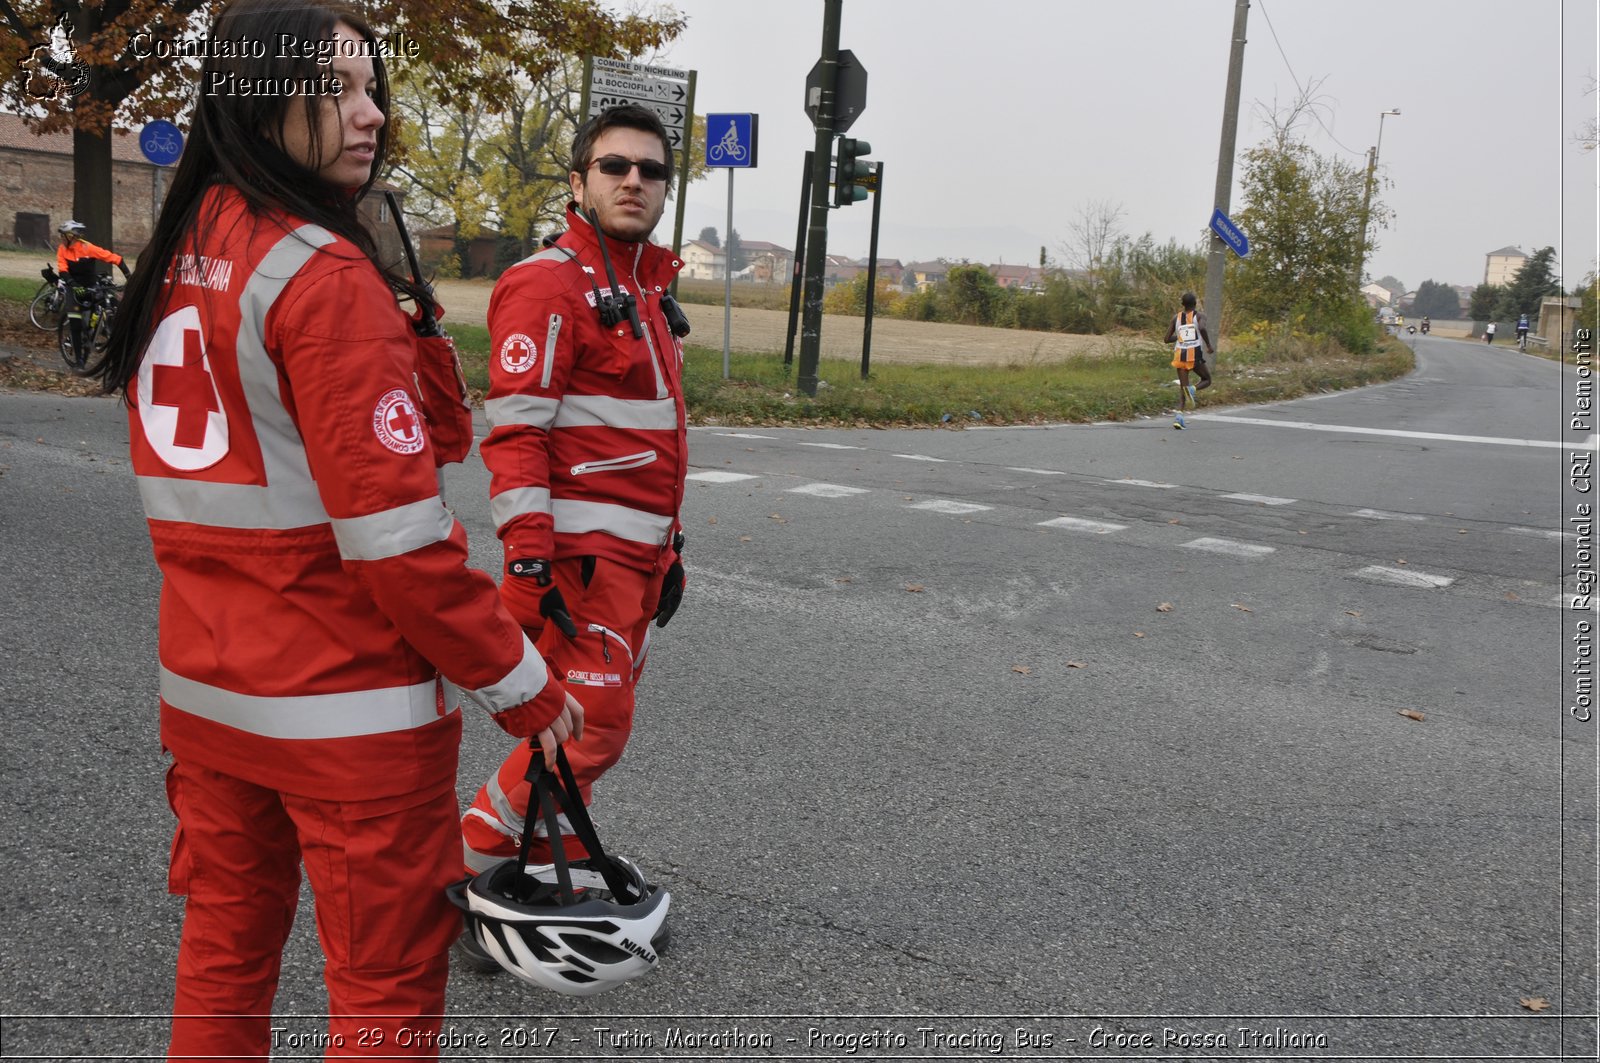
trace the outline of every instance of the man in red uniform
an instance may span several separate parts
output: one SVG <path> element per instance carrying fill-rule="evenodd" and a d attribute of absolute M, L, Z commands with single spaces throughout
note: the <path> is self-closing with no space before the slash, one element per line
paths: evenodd
<path fill-rule="evenodd" d="M 104 261 L 116 266 L 126 280 L 129 270 L 122 256 L 91 243 L 81 236 L 88 228 L 77 220 L 69 220 L 62 223 L 57 230 L 61 241 L 57 253 L 57 272 L 60 277 L 59 283 L 65 296 L 64 310 L 68 315 L 74 347 L 81 348 L 83 323 L 81 314 L 72 314 L 82 304 L 77 291 L 94 283 L 92 261 Z"/>
<path fill-rule="evenodd" d="M 584 707 L 584 736 L 565 748 L 587 803 L 593 782 L 620 758 L 632 727 L 635 687 L 645 656 L 649 623 L 665 624 L 682 593 L 679 518 L 687 460 L 679 336 L 688 328 L 665 290 L 682 264 L 671 252 L 648 241 L 665 205 L 671 155 L 666 134 L 653 112 L 632 106 L 609 109 L 582 126 L 574 139 L 568 230 L 551 246 L 504 273 L 490 304 L 490 391 L 484 408 L 492 428 L 480 451 L 491 474 L 491 508 L 506 559 L 502 599 Z M 516 854 L 523 830 L 545 831 L 536 814 L 528 825 L 527 747 L 519 746 L 479 791 L 463 822 L 465 867 L 470 875 Z M 548 860 L 548 841 L 534 843 L 535 858 Z M 569 856 L 584 856 L 575 839 L 566 838 Z"/>

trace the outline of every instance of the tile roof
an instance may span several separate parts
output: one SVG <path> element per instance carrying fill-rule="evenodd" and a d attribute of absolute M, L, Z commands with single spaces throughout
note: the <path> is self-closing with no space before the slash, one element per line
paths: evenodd
<path fill-rule="evenodd" d="M 0 112 L 0 149 L 28 150 L 70 156 L 73 152 L 73 135 L 70 130 L 42 135 L 35 134 L 28 128 L 22 116 Z M 152 165 L 141 154 L 136 137 L 129 133 L 120 132 L 112 137 L 112 160 Z"/>

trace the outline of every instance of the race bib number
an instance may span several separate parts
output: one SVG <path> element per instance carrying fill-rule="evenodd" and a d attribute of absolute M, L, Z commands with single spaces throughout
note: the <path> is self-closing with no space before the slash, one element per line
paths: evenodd
<path fill-rule="evenodd" d="M 1179 341 L 1185 344 L 1191 344 L 1198 339 L 1198 330 L 1196 325 L 1192 324 L 1182 324 L 1178 326 L 1177 333 Z"/>

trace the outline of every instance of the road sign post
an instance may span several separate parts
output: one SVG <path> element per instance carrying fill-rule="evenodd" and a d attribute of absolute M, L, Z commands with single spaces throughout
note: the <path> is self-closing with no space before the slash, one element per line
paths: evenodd
<path fill-rule="evenodd" d="M 725 271 L 725 301 L 723 359 L 723 380 L 730 377 L 731 291 L 733 268 L 732 253 L 734 174 L 737 169 L 756 167 L 758 115 L 746 113 L 707 114 L 705 161 L 709 168 L 727 168 L 728 181 Z"/>
<path fill-rule="evenodd" d="M 814 140 L 809 233 L 807 242 L 800 361 L 796 384 L 800 392 L 814 398 L 817 392 L 823 295 L 823 273 L 825 268 L 829 203 L 826 193 L 834 127 L 842 0 L 825 0 L 823 34 L 816 86 L 807 88 L 807 112 L 813 116 Z"/>
<path fill-rule="evenodd" d="M 1249 242 L 1247 236 L 1224 212 L 1221 208 L 1216 208 L 1210 222 L 1210 227 L 1220 240 L 1240 258 L 1246 257 L 1249 252 Z"/>

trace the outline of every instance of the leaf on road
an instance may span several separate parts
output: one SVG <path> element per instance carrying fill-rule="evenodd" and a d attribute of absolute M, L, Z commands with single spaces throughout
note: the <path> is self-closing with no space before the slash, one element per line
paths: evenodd
<path fill-rule="evenodd" d="M 1406 718 L 1419 722 L 1423 722 L 1426 718 L 1424 713 L 1414 710 L 1406 709 L 1404 710 L 1399 710 L 1398 714 Z"/>
<path fill-rule="evenodd" d="M 1145 633 L 1141 631 L 1133 631 L 1133 637 L 1142 639 L 1146 637 Z"/>
<path fill-rule="evenodd" d="M 904 589 L 908 592 L 913 593 L 922 593 L 924 590 L 924 586 L 920 584 L 906 584 Z"/>
<path fill-rule="evenodd" d="M 1457 535 L 1463 535 L 1468 534 L 1468 529 L 1458 529 Z"/>
<path fill-rule="evenodd" d="M 1506 594 L 1506 600 L 1513 601 L 1519 601 L 1520 597 L 1514 592 L 1508 592 Z"/>
<path fill-rule="evenodd" d="M 1156 607 L 1156 611 L 1164 613 L 1173 611 L 1173 605 L 1169 602 L 1162 602 Z"/>
<path fill-rule="evenodd" d="M 1402 565 L 1406 565 L 1408 563 L 1404 558 L 1396 559 L 1396 564 Z"/>
<path fill-rule="evenodd" d="M 1073 669 L 1082 669 L 1087 667 L 1086 662 L 1076 661 L 1069 661 L 1065 663 L 1067 667 Z"/>
<path fill-rule="evenodd" d="M 1549 1001 L 1541 997 L 1524 997 L 1519 999 L 1519 1004 L 1528 1010 L 1536 1012 L 1546 1010 L 1551 1006 Z"/>
<path fill-rule="evenodd" d="M 1302 529 L 1298 530 L 1298 534 L 1304 536 L 1309 535 L 1309 531 Z"/>
<path fill-rule="evenodd" d="M 1031 667 L 1017 665 L 1019 666 L 1013 666 L 1012 671 L 1015 673 L 1023 675 L 1031 675 L 1032 671 Z"/>
<path fill-rule="evenodd" d="M 740 536 L 739 539 L 740 542 L 748 542 L 752 541 L 752 537 L 747 535 L 745 536 Z"/>
<path fill-rule="evenodd" d="M 1345 610 L 1346 614 L 1353 617 L 1359 617 L 1362 615 L 1360 611 Z"/>
<path fill-rule="evenodd" d="M 782 523 L 786 523 L 786 519 L 779 514 L 775 513 L 770 515 L 769 514 L 769 519 Z"/>
<path fill-rule="evenodd" d="M 849 577 L 835 577 L 833 581 L 836 583 L 851 583 L 853 578 Z"/>
<path fill-rule="evenodd" d="M 1253 613 L 1253 609 L 1238 603 L 1232 603 L 1231 607 L 1236 610 L 1248 613 Z"/>
<path fill-rule="evenodd" d="M 1182 524 L 1181 519 L 1175 518 L 1167 520 L 1168 525 L 1178 525 Z"/>

